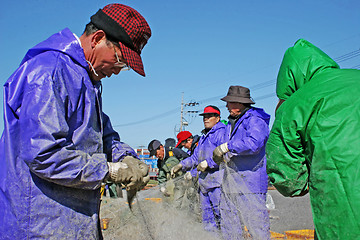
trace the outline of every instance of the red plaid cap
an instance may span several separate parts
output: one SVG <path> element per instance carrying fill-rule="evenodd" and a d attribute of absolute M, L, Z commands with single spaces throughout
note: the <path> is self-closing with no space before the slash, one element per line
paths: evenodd
<path fill-rule="evenodd" d="M 110 38 L 118 41 L 120 45 L 120 49 L 124 58 L 128 64 L 134 71 L 143 76 L 145 76 L 144 68 L 140 54 L 143 48 L 147 43 L 148 40 L 151 36 L 151 30 L 148 24 L 142 15 L 132 8 L 122 4 L 115 4 L 117 3 L 107 5 L 91 17 L 91 22 L 98 28 L 104 31 Z"/>

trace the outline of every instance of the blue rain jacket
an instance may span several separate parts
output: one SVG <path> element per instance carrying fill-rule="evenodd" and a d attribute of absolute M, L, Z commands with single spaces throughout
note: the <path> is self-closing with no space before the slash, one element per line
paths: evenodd
<path fill-rule="evenodd" d="M 224 178 L 222 188 L 222 194 L 220 202 L 221 225 L 222 232 L 224 239 L 242 239 L 242 225 L 246 225 L 251 234 L 257 239 L 269 239 L 269 234 L 270 224 L 268 214 L 265 203 L 268 181 L 266 170 L 265 146 L 269 135 L 269 124 L 270 116 L 263 109 L 252 107 L 236 122 L 232 133 L 230 122 L 226 127 L 226 140 L 228 143 L 229 152 L 225 155 L 225 159 L 230 160 L 227 165 L 230 169 L 225 169 Z M 240 213 L 236 211 L 240 208 Z M 238 218 L 241 213 L 242 218 Z"/>
<path fill-rule="evenodd" d="M 200 189 L 203 193 L 207 193 L 212 188 L 220 187 L 222 178 L 222 174 L 219 170 L 219 166 L 214 162 L 212 158 L 214 149 L 221 144 L 224 143 L 225 137 L 226 126 L 222 122 L 218 122 L 207 134 L 201 136 L 198 146 L 195 149 L 193 155 L 185 159 L 180 162 L 183 166 L 183 171 L 196 168 L 199 163 L 206 160 L 208 164 L 207 171 L 199 173 L 199 185 Z"/>
<path fill-rule="evenodd" d="M 0 227 L 1 239 L 99 239 L 98 220 L 100 197 L 100 184 L 108 172 L 107 161 L 116 161 L 127 155 L 137 156 L 133 149 L 121 142 L 119 136 L 112 128 L 108 117 L 102 113 L 101 98 L 99 93 L 100 81 L 93 85 L 88 74 L 89 68 L 86 62 L 83 50 L 78 41 L 69 29 L 64 29 L 28 51 L 20 66 L 7 81 L 4 86 L 4 130 L 0 142 Z"/>
<path fill-rule="evenodd" d="M 226 125 L 226 140 L 228 143 L 229 154 L 228 152 L 225 157 L 230 159 L 229 166 L 236 172 L 241 172 L 241 174 L 237 174 L 233 177 L 235 181 L 244 181 L 247 185 L 248 188 L 242 193 L 258 193 L 265 194 L 267 191 L 268 176 L 267 178 L 266 168 L 265 147 L 269 134 L 269 124 L 270 116 L 263 109 L 252 107 L 237 121 L 231 134 L 231 124 Z M 241 180 L 236 178 L 241 177 Z"/>

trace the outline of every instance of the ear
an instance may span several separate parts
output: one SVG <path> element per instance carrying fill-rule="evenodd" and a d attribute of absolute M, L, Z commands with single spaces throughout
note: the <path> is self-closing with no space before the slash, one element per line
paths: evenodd
<path fill-rule="evenodd" d="M 104 39 L 106 39 L 106 35 L 104 31 L 103 30 L 99 30 L 94 33 L 93 34 L 91 38 L 91 47 L 93 48 L 98 44 Z"/>

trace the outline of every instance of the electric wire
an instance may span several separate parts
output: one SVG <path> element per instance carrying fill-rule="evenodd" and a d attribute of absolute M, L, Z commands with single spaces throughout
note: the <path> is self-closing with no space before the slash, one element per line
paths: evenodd
<path fill-rule="evenodd" d="M 179 112 L 180 108 L 181 107 L 178 107 L 161 114 L 158 114 L 154 116 L 137 121 L 129 122 L 129 123 L 113 125 L 113 127 L 122 127 L 140 124 L 147 123 L 150 121 L 152 121 L 160 118 L 167 117 L 171 115 Z M 338 57 L 334 58 L 334 61 L 339 62 L 343 62 L 359 56 L 360 56 L 360 49 L 358 49 Z M 276 85 L 276 79 L 273 79 L 262 82 L 261 82 L 249 88 L 253 91 L 257 90 L 274 85 L 275 83 Z M 208 98 L 198 101 L 202 105 L 207 102 L 208 102 L 220 99 L 224 95 L 220 95 Z M 260 97 L 255 99 L 257 101 L 276 96 L 276 95 L 272 93 Z M 351 68 L 360 68 L 360 65 L 355 65 L 355 66 Z"/>

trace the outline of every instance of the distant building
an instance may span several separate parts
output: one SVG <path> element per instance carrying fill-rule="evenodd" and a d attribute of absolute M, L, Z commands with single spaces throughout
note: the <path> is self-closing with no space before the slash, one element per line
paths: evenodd
<path fill-rule="evenodd" d="M 149 157 L 150 154 L 148 150 L 146 149 L 136 149 L 137 154 L 140 160 L 146 163 L 150 167 L 149 174 L 151 179 L 156 180 L 157 180 L 158 170 L 159 170 L 157 166 L 157 158 L 153 157 Z"/>

